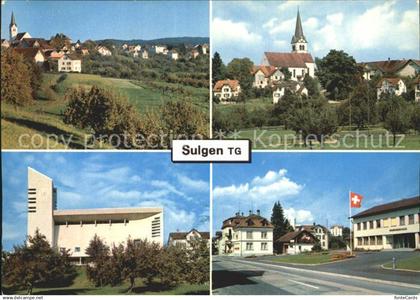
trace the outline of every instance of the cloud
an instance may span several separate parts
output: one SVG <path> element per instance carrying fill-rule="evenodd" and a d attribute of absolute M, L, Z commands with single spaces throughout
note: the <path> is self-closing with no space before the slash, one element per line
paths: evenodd
<path fill-rule="evenodd" d="M 270 20 L 267 23 L 263 24 L 263 28 L 267 29 L 269 34 L 273 36 L 277 35 L 281 33 L 293 33 L 295 25 L 296 19 L 294 18 L 289 19 L 282 21 L 281 22 L 278 18 L 274 18 Z"/>
<path fill-rule="evenodd" d="M 283 40 L 275 40 L 274 42 L 274 46 L 277 48 L 281 49 L 285 48 L 290 44 L 287 41 Z"/>
<path fill-rule="evenodd" d="M 185 194 L 176 189 L 172 184 L 166 181 L 158 180 L 153 180 L 149 183 L 154 187 L 161 188 L 180 196 L 185 196 Z"/>
<path fill-rule="evenodd" d="M 311 17 L 304 21 L 303 22 L 303 27 L 304 29 L 315 30 L 319 25 L 319 20 L 315 17 Z"/>
<path fill-rule="evenodd" d="M 242 45 L 259 43 L 262 41 L 262 37 L 259 34 L 251 32 L 248 28 L 250 26 L 244 22 L 235 22 L 231 20 L 225 20 L 215 17 L 212 22 L 212 31 L 213 39 L 214 43 L 218 45 L 225 44 L 234 44 L 238 43 Z"/>
<path fill-rule="evenodd" d="M 304 1 L 290 0 L 286 1 L 282 1 L 282 3 L 278 6 L 278 10 L 281 12 L 283 12 L 291 8 L 297 8 L 298 6 L 302 6 L 304 3 Z"/>
<path fill-rule="evenodd" d="M 261 203 L 270 203 L 284 197 L 296 195 L 303 189 L 303 186 L 296 183 L 286 177 L 287 170 L 281 169 L 278 171 L 269 171 L 262 177 L 257 176 L 249 183 L 245 183 L 223 187 L 217 186 L 214 189 L 213 194 L 215 198 L 233 198 L 240 199 L 255 200 Z"/>
<path fill-rule="evenodd" d="M 331 14 L 326 16 L 326 20 L 327 20 L 329 24 L 336 26 L 341 26 L 344 17 L 343 13 L 334 13 L 336 14 Z"/>
<path fill-rule="evenodd" d="M 295 220 L 297 224 L 312 223 L 314 219 L 313 215 L 312 215 L 311 211 L 307 210 L 295 210 L 293 207 L 286 209 L 285 208 L 284 213 L 286 217 L 289 221 L 290 222 L 293 220 Z"/>
<path fill-rule="evenodd" d="M 201 180 L 193 179 L 181 174 L 178 174 L 177 177 L 179 183 L 184 187 L 188 189 L 193 190 L 205 192 L 208 191 L 209 187 L 209 182 L 208 182 Z"/>

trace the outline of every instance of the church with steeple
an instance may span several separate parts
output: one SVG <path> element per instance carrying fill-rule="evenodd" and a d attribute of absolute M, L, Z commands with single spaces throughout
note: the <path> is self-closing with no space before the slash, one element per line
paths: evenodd
<path fill-rule="evenodd" d="M 9 37 L 10 43 L 22 41 L 23 39 L 27 39 L 31 38 L 31 35 L 27 32 L 23 32 L 19 33 L 18 31 L 18 27 L 15 18 L 14 13 L 12 12 L 10 25 L 9 26 Z"/>
<path fill-rule="evenodd" d="M 262 61 L 261 65 L 273 69 L 281 70 L 286 68 L 291 74 L 291 79 L 295 81 L 301 81 L 306 76 L 315 77 L 315 64 L 311 54 L 308 51 L 308 42 L 304 34 L 299 9 L 297 15 L 294 35 L 292 36 L 291 43 L 291 52 L 265 52 Z"/>

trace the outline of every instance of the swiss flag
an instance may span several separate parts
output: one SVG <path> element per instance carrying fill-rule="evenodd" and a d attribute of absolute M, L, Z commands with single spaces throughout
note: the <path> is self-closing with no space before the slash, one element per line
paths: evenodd
<path fill-rule="evenodd" d="M 352 192 L 350 192 L 350 202 L 351 208 L 360 208 L 363 197 L 362 195 Z"/>

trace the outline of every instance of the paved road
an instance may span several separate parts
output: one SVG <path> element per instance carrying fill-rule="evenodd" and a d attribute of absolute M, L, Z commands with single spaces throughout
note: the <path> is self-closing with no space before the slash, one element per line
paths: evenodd
<path fill-rule="evenodd" d="M 325 264 L 314 266 L 304 266 L 300 265 L 295 267 L 306 269 L 322 271 L 348 275 L 365 277 L 383 280 L 395 281 L 407 283 L 420 284 L 420 273 L 407 272 L 392 270 L 388 270 L 381 268 L 381 265 L 392 261 L 392 257 L 397 258 L 397 268 L 399 259 L 417 257 L 420 261 L 420 252 L 409 251 L 383 251 L 381 252 L 367 252 L 357 253 L 356 257 L 352 259 L 340 261 L 335 263 Z M 274 257 L 261 257 L 256 260 L 263 262 L 267 262 L 271 263 L 270 259 Z M 287 266 L 291 266 L 290 264 L 278 263 L 280 265 Z"/>
<path fill-rule="evenodd" d="M 329 275 L 311 270 L 302 269 L 295 266 L 293 268 L 281 266 L 260 261 L 252 261 L 239 258 L 227 257 L 216 257 L 213 257 L 213 294 L 229 294 L 236 295 L 240 294 L 259 295 L 281 295 L 296 294 L 300 295 L 311 294 L 330 294 L 351 295 L 360 294 L 364 295 L 373 294 L 377 294 L 416 295 L 420 294 L 420 281 L 416 287 L 405 287 L 398 283 L 393 284 L 368 281 L 363 279 L 345 278 L 335 275 Z"/>

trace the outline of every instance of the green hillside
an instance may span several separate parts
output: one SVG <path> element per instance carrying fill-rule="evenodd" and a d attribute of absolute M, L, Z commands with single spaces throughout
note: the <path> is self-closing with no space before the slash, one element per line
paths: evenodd
<path fill-rule="evenodd" d="M 94 85 L 108 89 L 123 96 L 138 109 L 139 113 L 143 113 L 157 109 L 165 102 L 171 100 L 182 100 L 187 98 L 203 110 L 208 112 L 208 103 L 204 101 L 209 98 L 207 88 L 182 87 L 184 94 L 177 94 L 173 89 L 168 93 L 168 88 L 176 88 L 177 84 L 158 82 L 145 82 L 122 79 L 101 77 L 97 75 L 79 74 L 57 74 L 45 73 L 37 99 L 31 105 L 16 108 L 8 104 L 1 103 L 2 148 L 7 149 L 26 149 L 65 148 L 68 142 L 70 148 L 84 148 L 85 142 L 85 135 L 89 132 L 64 124 L 62 114 L 67 104 L 66 95 L 69 88 L 88 88 Z M 50 135 L 63 135 L 70 140 L 56 142 Z M 92 146 L 94 148 L 108 148 L 109 146 L 101 144 Z M 35 141 L 35 145 L 29 143 L 31 139 Z M 188 90 L 188 96 L 185 96 L 185 90 Z M 20 137 L 24 144 L 18 142 Z"/>

